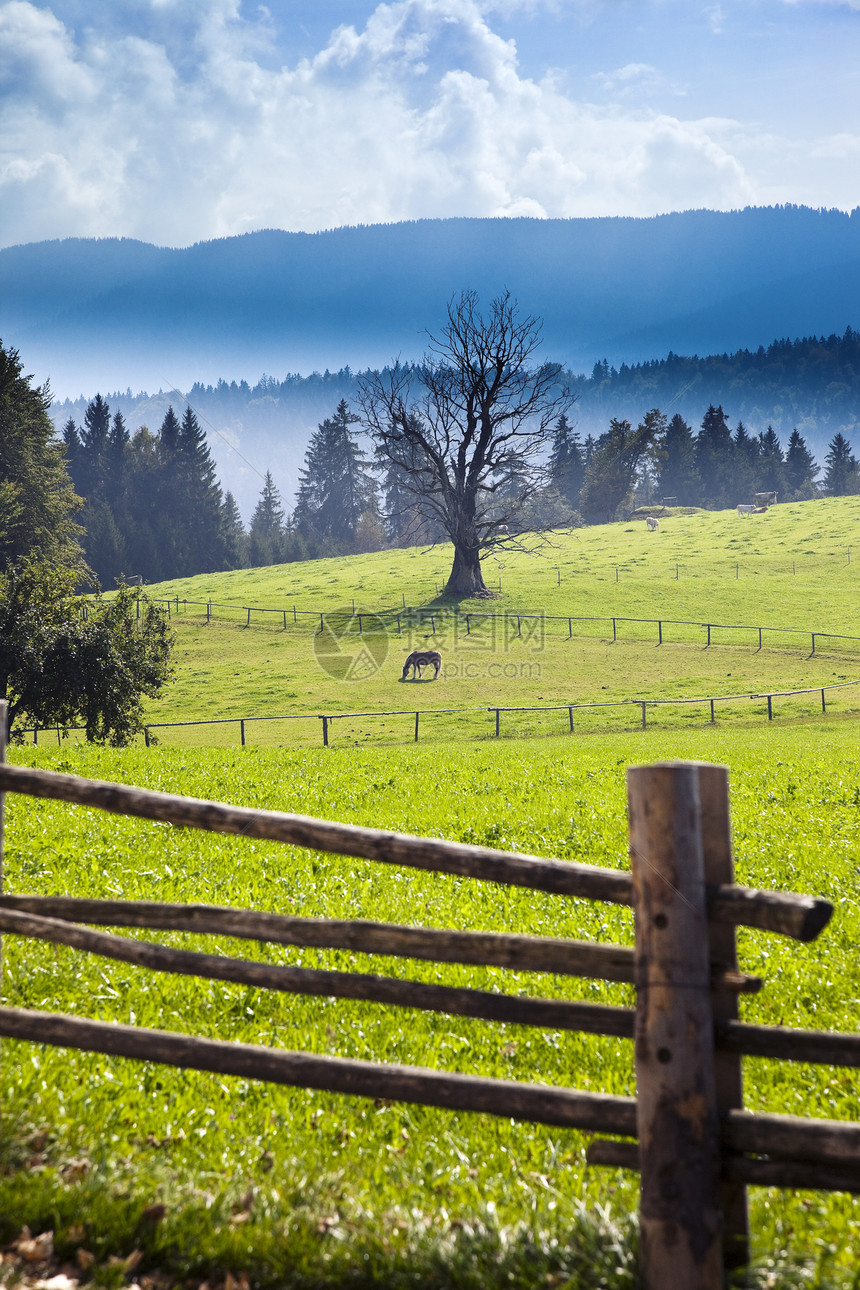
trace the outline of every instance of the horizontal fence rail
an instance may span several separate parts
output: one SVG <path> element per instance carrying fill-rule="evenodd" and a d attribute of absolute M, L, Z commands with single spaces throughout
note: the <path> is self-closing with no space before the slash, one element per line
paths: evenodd
<path fill-rule="evenodd" d="M 635 1098 L 403 1066 L 274 1049 L 11 1007 L 0 1007 L 0 1035 L 265 1081 L 373 1098 L 381 1097 L 439 1107 L 480 1112 L 561 1127 L 582 1129 L 634 1138 L 637 1134 Z M 860 1155 L 860 1125 L 847 1122 L 760 1113 L 730 1112 L 720 1134 L 729 1151 L 759 1153 L 799 1162 L 855 1168 Z"/>
<path fill-rule="evenodd" d="M 725 1179 L 731 1183 L 795 1189 L 834 1190 L 860 1194 L 860 1175 L 855 1164 L 752 1158 L 738 1155 L 724 1154 L 722 1158 L 722 1168 Z M 640 1149 L 637 1143 L 606 1139 L 596 1139 L 589 1144 L 586 1153 L 587 1163 L 627 1169 L 640 1172 Z"/>
<path fill-rule="evenodd" d="M 568 712 L 570 733 L 575 732 L 574 713 L 600 709 L 638 710 L 638 718 L 643 728 L 647 728 L 647 709 L 660 706 L 689 707 L 709 705 L 711 723 L 715 722 L 715 705 L 733 702 L 766 702 L 768 721 L 774 718 L 773 699 L 820 693 L 821 711 L 827 712 L 826 693 L 833 691 L 860 686 L 860 680 L 820 686 L 756 693 L 670 698 L 651 698 L 519 706 L 492 705 L 476 707 L 383 710 L 348 712 L 289 714 L 282 716 L 252 716 L 176 722 L 148 722 L 144 728 L 145 740 L 149 745 L 151 731 L 228 724 L 240 726 L 240 742 L 245 747 L 248 726 L 256 722 L 319 720 L 321 724 L 323 746 L 330 746 L 331 722 L 376 717 L 404 717 L 414 721 L 414 742 L 418 742 L 420 718 L 428 719 L 440 716 L 486 713 L 494 720 L 495 737 L 501 737 L 501 718 L 503 714 Z"/>
<path fill-rule="evenodd" d="M 74 918 L 128 926 L 234 934 L 238 922 L 242 935 L 261 941 L 345 948 L 345 939 L 322 931 L 315 924 L 324 920 L 280 919 L 286 923 L 310 923 L 312 928 L 278 935 L 277 916 L 199 906 L 183 919 L 184 905 L 161 912 L 156 902 L 99 902 L 68 898 L 9 896 L 0 898 L 0 930 L 41 939 L 152 969 L 296 993 L 366 1000 L 527 1025 L 548 1026 L 633 1039 L 633 1010 L 614 1006 L 532 998 L 426 984 L 357 973 L 287 967 L 166 948 L 158 945 L 93 932 L 69 920 Z M 741 1054 L 816 1064 L 860 1067 L 860 1035 L 811 1031 L 724 1021 L 716 1025 L 717 1047 Z M 632 982 L 633 949 L 595 943 L 471 933 L 488 947 L 502 941 L 504 965 L 523 971 L 529 965 L 520 958 L 510 959 L 511 940 L 539 950 L 543 971 L 565 971 L 546 962 L 553 951 L 563 965 L 568 950 L 577 969 L 569 974 Z M 446 956 L 443 942 L 466 934 L 397 927 L 401 940 L 411 949 L 410 933 L 427 937 L 428 952 L 421 956 L 438 961 L 464 962 L 460 954 Z M 712 975 L 712 988 L 751 993 L 761 989 L 762 979 L 737 972 Z M 375 952 L 402 954 L 393 938 Z M 32 909 L 63 911 L 60 918 L 31 913 Z M 487 963 L 487 954 L 482 953 L 464 961 Z M 247 915 L 230 928 L 228 915 Z M 367 951 L 366 945 L 352 941 L 347 947 Z M 380 924 L 373 927 L 379 933 L 389 925 Z"/>
<path fill-rule="evenodd" d="M 241 746 L 246 746 L 248 726 L 259 723 L 302 721 L 320 721 L 323 747 L 330 746 L 331 722 L 363 718 L 402 716 L 414 721 L 414 743 L 419 741 L 419 718 L 486 713 L 494 720 L 495 736 L 501 738 L 501 717 L 505 714 L 568 712 L 570 733 L 575 731 L 574 713 L 608 709 L 639 710 L 638 719 L 643 729 L 647 728 L 647 709 L 659 707 L 692 707 L 709 705 L 711 723 L 715 722 L 716 704 L 765 701 L 768 721 L 774 719 L 773 699 L 813 694 L 820 695 L 821 712 L 827 712 L 826 695 L 832 691 L 858 687 L 860 680 L 786 690 L 704 696 L 610 700 L 537 705 L 460 707 L 456 708 L 379 710 L 354 712 L 267 714 L 179 721 L 149 722 L 143 727 L 145 743 L 150 747 L 152 731 L 217 726 L 239 726 Z M 84 727 L 22 727 L 16 732 L 20 735 L 31 735 L 37 747 L 40 734 L 55 734 L 59 744 L 64 733 L 79 731 Z"/>
<path fill-rule="evenodd" d="M 274 841 L 396 865 L 468 877 L 559 894 L 625 905 L 632 904 L 633 888 L 629 873 L 574 862 L 537 858 L 523 854 L 321 820 L 307 816 L 235 806 L 83 778 L 68 774 L 0 764 L 0 793 L 9 791 L 89 806 L 115 813 L 249 838 Z M 709 889 L 709 917 L 728 923 L 756 927 L 803 940 L 814 939 L 831 918 L 832 906 L 828 901 L 805 895 L 719 885 Z"/>
<path fill-rule="evenodd" d="M 568 638 L 573 637 L 573 623 L 604 623 L 611 628 L 613 641 L 618 640 L 618 629 L 620 624 L 636 624 L 656 627 L 658 643 L 663 644 L 663 626 L 691 627 L 706 633 L 705 642 L 709 647 L 715 644 L 712 633 L 719 631 L 756 633 L 759 649 L 764 648 L 764 634 L 810 638 L 811 653 L 817 653 L 817 641 L 848 641 L 860 645 L 860 635 L 830 632 L 816 629 L 753 624 L 734 624 L 675 619 L 668 617 L 649 618 L 615 615 L 550 614 L 532 611 L 461 611 L 442 606 L 404 606 L 400 609 L 354 609 L 329 610 L 252 606 L 171 597 L 154 599 L 154 603 L 163 606 L 171 617 L 190 607 L 204 609 L 206 622 L 213 620 L 213 608 L 236 613 L 247 628 L 252 625 L 252 615 L 270 615 L 281 620 L 283 630 L 303 617 L 315 621 L 317 631 L 322 631 L 326 622 L 335 624 L 356 623 L 359 634 L 395 630 L 402 635 L 403 625 L 430 629 L 433 634 L 448 621 L 465 627 L 465 636 L 471 636 L 473 624 L 501 622 L 506 625 L 517 624 L 517 636 L 521 635 L 522 624 L 535 622 L 568 624 Z"/>
<path fill-rule="evenodd" d="M 356 1096 L 411 1101 L 428 1106 L 473 1111 L 559 1126 L 627 1135 L 635 1135 L 635 1099 L 412 1067 L 273 1049 L 22 1009 L 0 1007 L 0 1035 L 222 1074 Z"/>
<path fill-rule="evenodd" d="M 304 995 L 351 999 L 517 1024 L 570 1030 L 633 1039 L 634 1010 L 607 1005 L 509 995 L 495 992 L 430 984 L 361 973 L 300 968 L 182 950 L 94 931 L 60 920 L 7 910 L 0 910 L 0 930 L 80 949 L 104 957 L 154 970 Z"/>
<path fill-rule="evenodd" d="M 578 976 L 628 983 L 633 983 L 634 952 L 630 947 L 546 937 L 422 928 L 361 920 L 315 919 L 215 906 L 26 895 L 0 896 L 0 908 L 89 924 L 191 932 L 309 948 L 337 949 L 367 954 L 379 954 L 448 963 L 515 968 L 519 970 Z M 732 976 L 727 977 L 726 988 L 731 988 Z M 756 983 L 759 978 L 743 978 Z"/>

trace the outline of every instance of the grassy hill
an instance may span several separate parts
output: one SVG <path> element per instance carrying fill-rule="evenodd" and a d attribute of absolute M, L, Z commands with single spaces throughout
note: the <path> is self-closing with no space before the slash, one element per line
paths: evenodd
<path fill-rule="evenodd" d="M 34 1233 L 52 1229 L 62 1259 L 88 1250 L 98 1286 L 120 1285 L 129 1256 L 142 1286 L 242 1286 L 242 1275 L 264 1290 L 385 1287 L 631 1290 L 635 1280 L 635 1177 L 585 1165 L 586 1134 L 485 1117 L 282 1088 L 4 1041 L 0 1083 L 0 1244 L 8 1245 L 26 1222 Z M 856 699 L 831 712 L 769 723 L 748 705 L 712 727 L 659 708 L 648 731 L 465 743 L 459 736 L 488 734 L 488 727 L 433 726 L 430 746 L 413 746 L 409 721 L 338 723 L 332 749 L 321 749 L 318 720 L 281 727 L 270 741 L 314 747 L 171 747 L 180 740 L 238 742 L 235 726 L 169 731 L 160 748 L 14 747 L 12 759 L 153 788 L 619 867 L 626 866 L 625 769 L 630 763 L 681 757 L 729 764 L 738 881 L 828 896 L 836 906 L 832 924 L 809 946 L 744 928 L 738 936 L 742 966 L 765 977 L 764 990 L 741 1001 L 744 1020 L 820 1029 L 857 1030 L 856 952 L 860 931 Z M 443 681 L 403 685 L 398 678 L 408 639 L 389 633 L 387 658 L 373 677 L 349 683 L 323 670 L 312 653 L 316 620 L 247 619 L 247 604 L 331 610 L 356 604 L 391 614 L 404 602 L 433 607 L 447 552 L 397 552 L 187 580 L 157 591 L 234 606 L 223 619 L 176 615 L 178 681 L 152 718 L 260 711 L 434 707 L 639 692 L 688 693 L 694 687 L 828 682 L 860 675 L 860 653 L 847 642 L 810 657 L 807 640 L 777 637 L 759 653 L 757 634 L 705 650 L 701 632 L 657 646 L 653 627 L 627 625 L 614 645 L 607 625 L 548 624 L 542 650 L 504 637 L 475 646 L 451 629 L 444 656 L 461 670 Z M 376 919 L 438 927 L 468 927 L 632 941 L 631 911 L 243 839 L 202 834 L 9 795 L 6 807 L 5 885 L 8 891 L 220 903 L 320 917 Z M 505 556 L 498 609 L 737 622 L 860 633 L 860 589 L 854 557 L 860 498 L 776 508 L 747 522 L 734 513 L 666 515 L 654 535 L 640 521 L 559 535 L 549 552 Z M 632 1046 L 626 1041 L 321 998 L 312 1000 L 189 978 L 178 980 L 7 935 L 4 939 L 4 1002 L 250 1042 L 623 1093 L 632 1093 Z M 757 1286 L 856 1287 L 860 1199 L 847 1195 L 753 1188 L 750 1197 Z M 421 981 L 616 1003 L 630 1001 L 629 987 L 542 974 L 514 973 L 241 942 L 232 951 L 265 961 L 386 972 Z M 751 1109 L 857 1120 L 860 1104 L 853 1070 L 751 1059 L 745 1062 L 745 1102 Z M 466 675 L 474 661 L 541 662 L 541 675 Z M 192 938 L 164 932 L 154 940 L 191 948 Z M 224 953 L 223 941 L 194 938 L 194 947 Z"/>
<path fill-rule="evenodd" d="M 319 714 L 478 708 L 470 717 L 439 716 L 421 732 L 425 738 L 491 734 L 487 707 L 532 707 L 635 699 L 734 695 L 832 685 L 860 677 L 860 643 L 819 638 L 812 656 L 810 632 L 860 634 L 860 498 L 844 498 L 780 506 L 745 520 L 730 512 L 664 513 L 658 533 L 649 533 L 641 520 L 568 531 L 486 562 L 487 581 L 498 590 L 493 602 L 445 603 L 438 596 L 450 566 L 450 548 L 410 549 L 189 578 L 149 588 L 150 595 L 172 597 L 178 679 L 147 712 L 152 722 L 310 714 L 310 721 L 259 725 L 245 732 L 256 743 L 319 743 Z M 369 718 L 339 726 L 332 737 L 397 741 L 412 735 L 404 719 Z M 440 681 L 401 682 L 402 662 L 415 647 L 438 647 L 445 659 Z M 567 712 L 505 718 L 505 732 L 550 733 L 567 727 Z M 576 720 L 583 730 L 611 724 L 624 728 L 640 722 L 633 708 L 583 712 Z M 199 743 L 236 742 L 235 726 L 164 732 L 161 739 Z M 662 724 L 699 723 L 711 714 L 700 707 L 651 709 L 649 719 Z M 722 718 L 758 720 L 762 711 L 745 700 L 718 707 Z M 827 698 L 835 711 L 854 710 L 860 698 L 849 688 Z M 347 660 L 369 644 L 371 663 L 346 680 Z M 782 716 L 810 711 L 815 699 L 780 700 Z M 702 623 L 745 625 L 749 630 L 713 630 L 710 650 Z M 321 613 L 335 635 L 347 630 L 340 642 L 318 637 Z M 381 623 L 362 618 L 362 636 L 351 610 L 381 615 Z M 661 647 L 654 622 L 636 623 L 629 619 L 663 619 Z M 424 610 L 421 616 L 403 614 L 404 605 Z M 507 622 L 472 616 L 508 614 Z M 518 625 L 516 613 L 533 615 Z M 766 628 L 759 651 L 758 626 Z"/>

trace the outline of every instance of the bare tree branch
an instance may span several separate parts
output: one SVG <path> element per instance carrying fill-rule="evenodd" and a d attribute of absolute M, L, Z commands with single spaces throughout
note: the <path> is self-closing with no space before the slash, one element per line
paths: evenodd
<path fill-rule="evenodd" d="M 477 293 L 465 292 L 447 306 L 447 324 L 439 337 L 430 334 L 428 352 L 420 366 L 398 363 L 384 373 L 374 372 L 363 379 L 358 397 L 364 424 L 376 442 L 378 454 L 392 464 L 399 486 L 437 520 L 454 546 L 454 560 L 446 591 L 456 596 L 489 596 L 481 572 L 481 554 L 513 541 L 519 517 L 542 483 L 547 433 L 552 422 L 572 405 L 558 364 L 531 365 L 541 342 L 541 323 L 533 316 L 521 316 L 508 291 L 493 300 L 486 316 L 479 313 Z"/>

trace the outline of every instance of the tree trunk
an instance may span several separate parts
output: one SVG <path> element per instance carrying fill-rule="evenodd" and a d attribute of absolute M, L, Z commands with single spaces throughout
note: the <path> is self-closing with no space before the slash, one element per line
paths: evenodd
<path fill-rule="evenodd" d="M 486 587 L 482 574 L 479 548 L 455 546 L 454 561 L 444 594 L 464 598 L 491 598 L 493 593 Z"/>

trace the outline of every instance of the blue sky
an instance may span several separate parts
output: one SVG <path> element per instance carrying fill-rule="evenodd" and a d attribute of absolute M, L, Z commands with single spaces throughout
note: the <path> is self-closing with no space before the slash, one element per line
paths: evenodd
<path fill-rule="evenodd" d="M 230 0 L 0 1 L 0 246 L 65 236 L 128 236 L 171 246 L 268 227 L 310 231 L 346 224 L 445 216 L 641 216 L 696 207 L 723 209 L 788 202 L 850 210 L 860 204 L 860 0 L 390 0 L 273 0 L 267 5 Z"/>

